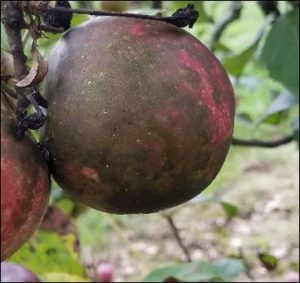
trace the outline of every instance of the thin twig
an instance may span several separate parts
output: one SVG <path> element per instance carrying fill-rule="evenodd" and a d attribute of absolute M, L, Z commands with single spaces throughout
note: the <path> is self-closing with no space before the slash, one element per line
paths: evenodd
<path fill-rule="evenodd" d="M 15 77 L 18 81 L 23 79 L 28 73 L 26 66 L 26 61 L 27 59 L 24 53 L 22 40 L 21 31 L 24 25 L 23 16 L 22 12 L 15 7 L 12 2 L 8 1 L 3 1 L 1 14 L 1 19 L 4 25 L 5 31 L 7 35 L 10 48 L 10 53 L 12 54 L 14 66 L 15 73 Z M 16 88 L 15 89 L 18 95 L 17 108 L 17 119 L 23 114 L 24 106 L 27 103 L 24 97 L 27 91 L 26 89 Z"/>
<path fill-rule="evenodd" d="M 236 138 L 233 138 L 231 143 L 232 145 L 243 146 L 251 146 L 268 148 L 272 148 L 287 144 L 293 141 L 294 139 L 293 135 L 289 135 L 289 136 L 284 137 L 274 141 L 266 141 L 252 140 L 248 140 Z"/>
<path fill-rule="evenodd" d="M 191 29 L 196 21 L 199 15 L 197 11 L 193 9 L 195 8 L 193 4 L 188 4 L 187 7 L 179 9 L 170 17 L 164 17 L 147 15 L 130 13 L 126 13 L 106 11 L 87 10 L 83 9 L 74 9 L 63 7 L 47 7 L 47 11 L 50 12 L 81 14 L 87 14 L 93 16 L 113 16 L 126 17 L 152 20 L 165 22 L 176 25 L 176 26 L 181 27 L 189 26 Z"/>
<path fill-rule="evenodd" d="M 232 1 L 227 15 L 218 23 L 216 25 L 209 42 L 208 44 L 208 48 L 212 51 L 214 51 L 216 47 L 218 41 L 222 35 L 227 26 L 234 21 L 240 17 L 241 9 L 242 9 L 242 5 L 241 1 Z"/>
<path fill-rule="evenodd" d="M 1 20 L 4 25 L 5 31 L 7 35 L 11 53 L 13 58 L 16 81 L 21 81 L 28 73 L 26 65 L 27 58 L 24 53 L 21 30 L 26 25 L 23 18 L 23 11 L 19 9 L 15 1 L 3 1 L 3 4 L 1 1 Z M 27 129 L 37 129 L 42 126 L 46 119 L 45 115 L 42 112 L 36 100 L 36 96 L 32 95 L 28 99 L 26 96 L 31 93 L 33 93 L 34 88 L 25 88 L 15 87 L 17 98 L 17 109 L 16 113 L 18 125 L 17 128 L 17 137 L 22 138 Z M 26 108 L 32 103 L 37 112 L 26 116 L 27 113 Z M 33 40 L 36 40 L 38 34 L 34 34 L 32 29 L 30 30 Z"/>
<path fill-rule="evenodd" d="M 169 225 L 176 240 L 178 244 L 183 252 L 185 256 L 187 261 L 189 262 L 193 261 L 192 260 L 190 253 L 188 249 L 185 245 L 182 239 L 181 239 L 179 231 L 175 224 L 175 223 L 171 215 L 164 215 Z"/>

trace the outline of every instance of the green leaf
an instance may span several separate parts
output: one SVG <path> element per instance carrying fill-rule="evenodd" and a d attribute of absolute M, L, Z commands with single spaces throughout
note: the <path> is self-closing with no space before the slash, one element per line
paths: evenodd
<path fill-rule="evenodd" d="M 8 50 L 10 50 L 8 40 L 8 38 L 5 31 L 4 25 L 3 25 L 1 21 L 1 49 Z"/>
<path fill-rule="evenodd" d="M 48 272 L 40 275 L 41 280 L 45 282 L 91 282 L 91 280 L 75 275 L 73 275 L 66 273 L 52 272 Z"/>
<path fill-rule="evenodd" d="M 85 276 L 85 268 L 79 263 L 78 255 L 73 248 L 76 240 L 75 236 L 71 234 L 61 236 L 56 233 L 42 231 L 38 231 L 33 238 L 22 246 L 9 260 L 10 261 L 20 264 L 30 269 L 37 274 L 41 274 L 49 272 L 67 273 L 71 275 Z"/>
<path fill-rule="evenodd" d="M 172 276 L 173 277 L 177 275 L 178 271 L 178 266 L 167 266 L 169 267 L 165 267 L 157 269 L 156 269 L 148 274 L 142 281 L 145 282 L 162 282 L 167 278 Z"/>
<path fill-rule="evenodd" d="M 75 204 L 73 200 L 69 198 L 63 197 L 61 198 L 59 198 L 55 203 L 56 206 L 64 211 L 65 213 L 70 215 L 73 210 L 75 206 Z"/>
<path fill-rule="evenodd" d="M 236 77 L 240 77 L 244 69 L 247 64 L 251 59 L 256 51 L 263 36 L 265 32 L 265 28 L 269 25 L 269 20 L 267 20 L 256 36 L 253 42 L 250 46 L 240 53 L 232 56 L 225 59 L 223 63 L 224 66 L 227 71 L 228 72 Z"/>
<path fill-rule="evenodd" d="M 165 267 L 154 270 L 143 279 L 143 282 L 163 282 L 168 278 L 173 278 L 182 282 L 204 282 L 211 281 L 226 282 L 231 281 L 242 272 L 245 271 L 245 267 L 242 261 L 237 259 L 225 259 L 212 263 L 202 261 L 196 262 L 179 264 Z"/>
<path fill-rule="evenodd" d="M 226 212 L 227 216 L 231 218 L 237 215 L 238 213 L 238 208 L 234 205 L 227 202 L 222 202 L 220 203 L 224 211 Z"/>
<path fill-rule="evenodd" d="M 89 20 L 90 18 L 90 16 L 86 15 L 80 15 L 76 14 L 78 15 L 73 15 L 71 23 L 71 27 L 74 27 L 81 24 L 82 23 Z"/>
<path fill-rule="evenodd" d="M 251 125 L 253 124 L 253 120 L 249 114 L 243 112 L 241 113 L 236 113 L 236 115 L 235 119 L 242 123 L 247 125 Z"/>
<path fill-rule="evenodd" d="M 283 92 L 277 96 L 268 109 L 259 122 L 262 123 L 262 122 L 272 124 L 278 124 L 283 116 L 284 112 L 288 110 L 299 103 L 295 96 L 288 92 Z"/>
<path fill-rule="evenodd" d="M 242 73 L 244 68 L 249 61 L 252 57 L 256 50 L 258 45 L 258 43 L 253 45 L 252 45 L 245 50 L 239 54 L 229 57 L 224 60 L 223 64 L 227 72 L 237 77 L 240 77 Z"/>
<path fill-rule="evenodd" d="M 263 48 L 261 58 L 263 63 L 267 66 L 270 76 L 281 83 L 295 95 L 299 95 L 299 10 L 295 10 L 283 15 L 275 22 L 270 31 Z"/>
<path fill-rule="evenodd" d="M 229 47 L 225 45 L 225 44 L 218 41 L 216 44 L 215 49 L 216 50 L 224 52 L 228 52 L 231 51 Z"/>
<path fill-rule="evenodd" d="M 274 256 L 270 254 L 264 253 L 260 253 L 258 256 L 261 262 L 267 270 L 272 270 L 276 269 L 276 268 L 278 264 L 278 259 Z"/>

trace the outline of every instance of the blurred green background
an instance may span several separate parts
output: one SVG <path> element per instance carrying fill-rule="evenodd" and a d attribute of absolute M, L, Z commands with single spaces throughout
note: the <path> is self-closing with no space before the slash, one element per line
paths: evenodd
<path fill-rule="evenodd" d="M 288 281 L 296 278 L 299 271 L 299 158 L 299 8 L 287 1 L 259 1 L 264 2 L 276 2 L 280 16 L 274 17 L 274 10 L 264 12 L 261 5 L 254 1 L 136 1 L 70 1 L 72 8 L 99 9 L 136 12 L 153 15 L 170 15 L 179 8 L 193 2 L 201 15 L 192 29 L 184 28 L 212 50 L 228 72 L 235 92 L 237 107 L 234 132 L 235 137 L 246 139 L 274 140 L 293 133 L 295 139 L 292 143 L 272 149 L 232 146 L 221 172 L 210 186 L 199 196 L 181 206 L 155 214 L 122 216 L 108 214 L 87 208 L 73 201 L 65 195 L 53 180 L 51 204 L 59 210 L 50 222 L 42 224 L 41 230 L 9 260 L 33 269 L 44 282 L 70 282 L 96 280 L 96 269 L 101 262 L 113 265 L 115 281 L 150 281 L 179 280 L 164 282 L 267 281 Z M 61 34 L 46 33 L 47 37 L 39 40 L 40 51 L 45 58 Z M 235 10 L 236 18 L 228 23 L 217 40 L 214 36 L 221 23 Z M 76 26 L 91 17 L 84 15 L 73 15 L 72 26 Z M 1 49 L 8 49 L 6 35 L 1 31 Z M 25 53 L 30 54 L 30 39 L 26 39 Z M 24 31 L 23 38 L 29 38 Z M 78 249 L 77 240 L 81 243 Z"/>

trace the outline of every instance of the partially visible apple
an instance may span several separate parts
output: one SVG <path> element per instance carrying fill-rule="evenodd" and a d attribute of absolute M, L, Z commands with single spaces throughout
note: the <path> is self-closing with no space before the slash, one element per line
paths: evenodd
<path fill-rule="evenodd" d="M 96 271 L 96 278 L 97 282 L 113 282 L 113 278 L 114 272 L 113 267 L 111 264 L 107 263 L 102 263 L 98 265 Z"/>
<path fill-rule="evenodd" d="M 40 282 L 40 280 L 33 272 L 26 268 L 20 265 L 7 262 L 2 262 L 1 265 L 1 282 Z"/>
<path fill-rule="evenodd" d="M 15 116 L 8 103 L 5 96 L 1 95 L 1 261 L 3 261 L 19 249 L 32 235 L 38 228 L 47 208 L 50 194 L 50 181 L 48 168 L 39 151 L 29 134 L 22 139 L 17 139 L 15 136 L 17 122 Z"/>

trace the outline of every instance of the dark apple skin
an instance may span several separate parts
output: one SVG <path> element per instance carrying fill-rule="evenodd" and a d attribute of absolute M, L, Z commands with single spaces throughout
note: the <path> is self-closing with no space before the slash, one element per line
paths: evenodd
<path fill-rule="evenodd" d="M 53 155 L 52 171 L 54 178 L 65 191 L 81 202 L 96 209 L 117 214 L 150 213 L 181 204 L 196 196 L 206 188 L 218 174 L 228 153 L 233 131 L 235 106 L 233 89 L 228 77 L 219 61 L 201 42 L 187 32 L 170 24 L 150 20 L 114 17 L 99 17 L 71 30 L 56 44 L 49 57 L 49 71 L 46 78 L 45 91 L 49 104 L 44 140 Z"/>

